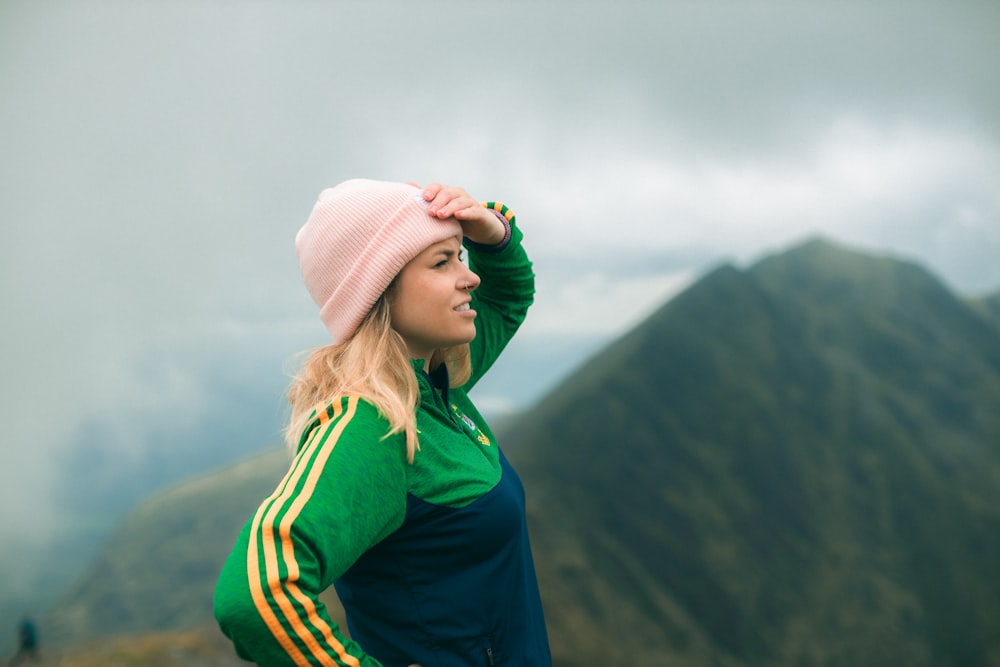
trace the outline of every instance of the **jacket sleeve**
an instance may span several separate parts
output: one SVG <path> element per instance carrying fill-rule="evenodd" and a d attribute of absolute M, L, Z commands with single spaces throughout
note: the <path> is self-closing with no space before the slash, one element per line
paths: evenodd
<path fill-rule="evenodd" d="M 470 268 L 481 277 L 481 285 L 472 293 L 472 306 L 477 312 L 477 335 L 470 345 L 472 375 L 463 388 L 469 391 L 492 365 L 523 322 L 534 299 L 535 283 L 532 265 L 522 244 L 523 235 L 516 223 L 516 218 L 503 206 L 502 210 L 508 213 L 507 219 L 511 229 L 510 237 L 506 244 L 499 250 L 467 242 Z M 502 207 L 489 202 L 488 208 Z"/>
<path fill-rule="evenodd" d="M 395 436 L 382 440 L 387 428 L 374 407 L 353 397 L 336 402 L 319 414 L 316 426 L 301 447 L 285 478 L 263 503 L 241 533 L 217 583 L 214 602 L 216 618 L 224 634 L 232 640 L 239 656 L 262 665 L 308 665 L 376 667 L 380 664 L 344 635 L 317 597 L 364 552 L 402 524 L 406 500 L 405 446 Z"/>

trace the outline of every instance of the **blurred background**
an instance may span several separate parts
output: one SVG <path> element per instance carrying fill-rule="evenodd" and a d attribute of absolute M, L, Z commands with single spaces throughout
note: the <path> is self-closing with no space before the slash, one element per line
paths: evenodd
<path fill-rule="evenodd" d="M 284 389 L 300 351 L 325 343 L 325 332 L 300 279 L 292 241 L 320 189 L 352 177 L 458 184 L 479 198 L 503 200 L 517 213 L 538 277 L 537 305 L 502 363 L 474 394 L 484 411 L 501 421 L 532 406 L 599 350 L 624 336 L 672 298 L 721 265 L 744 267 L 818 237 L 874 257 L 889 256 L 924 267 L 958 298 L 986 297 L 1000 289 L 1000 9 L 996 2 L 580 2 L 122 1 L 0 0 L 0 268 L 2 272 L 0 509 L 0 609 L 12 632 L 20 613 L 42 614 L 84 571 L 126 512 L 149 494 L 276 446 L 284 415 Z"/>

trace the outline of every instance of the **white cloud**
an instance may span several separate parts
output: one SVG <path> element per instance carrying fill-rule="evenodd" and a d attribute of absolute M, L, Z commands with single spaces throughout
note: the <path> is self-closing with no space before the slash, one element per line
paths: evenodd
<path fill-rule="evenodd" d="M 554 247 L 601 264 L 610 282 L 630 273 L 629 264 L 656 255 L 695 256 L 708 263 L 725 258 L 749 259 L 764 251 L 820 232 L 849 243 L 896 249 L 917 255 L 932 266 L 947 265 L 949 256 L 1000 243 L 1000 153 L 995 145 L 970 134 L 905 122 L 888 122 L 853 116 L 839 117 L 794 150 L 763 152 L 738 160 L 712 154 L 684 155 L 665 147 L 644 152 L 595 154 L 568 141 L 556 158 L 524 150 L 518 154 L 518 191 L 524 193 L 532 217 L 531 240 L 546 253 Z M 1000 265 L 983 263 L 974 272 L 948 271 L 960 290 L 1000 287 Z M 663 266 L 661 278 L 677 271 L 678 266 Z M 682 268 L 690 273 L 708 267 L 690 264 Z M 561 294 L 572 297 L 573 291 L 561 286 Z"/>
<path fill-rule="evenodd" d="M 692 272 L 623 278 L 598 271 L 591 271 L 565 279 L 557 274 L 540 273 L 535 305 L 520 335 L 550 337 L 592 335 L 615 336 L 624 333 L 639 323 L 674 295 L 684 289 L 692 280 Z"/>

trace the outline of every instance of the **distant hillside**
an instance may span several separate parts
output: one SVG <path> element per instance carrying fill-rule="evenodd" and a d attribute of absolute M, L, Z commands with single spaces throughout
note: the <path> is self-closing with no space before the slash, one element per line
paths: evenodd
<path fill-rule="evenodd" d="M 201 477 L 144 501 L 125 518 L 86 575 L 54 607 L 43 621 L 42 634 L 47 643 L 58 644 L 119 634 L 148 632 L 154 630 L 195 628 L 212 618 L 211 593 L 206 594 L 206 586 L 215 580 L 240 528 L 262 499 L 273 490 L 289 464 L 288 452 L 278 448 L 226 469 L 225 473 Z"/>
<path fill-rule="evenodd" d="M 536 558 L 557 665 L 814 666 L 1000 666 L 1000 399 L 1000 322 L 984 306 L 961 300 L 918 265 L 814 240 L 741 270 L 727 265 L 714 270 L 595 357 L 500 437 L 527 485 Z M 92 637 L 94 633 L 192 627 L 208 618 L 215 576 L 240 527 L 286 466 L 277 452 L 149 501 L 128 518 L 89 576 L 54 609 L 47 624 L 64 639 Z"/>
<path fill-rule="evenodd" d="M 1000 291 L 987 296 L 970 300 L 970 304 L 984 314 L 994 319 L 1000 325 Z"/>
<path fill-rule="evenodd" d="M 274 490 L 288 468 L 291 458 L 282 446 L 217 472 L 202 476 L 146 500 L 128 514 L 84 576 L 42 619 L 41 635 L 47 645 L 72 648 L 78 643 L 106 646 L 108 651 L 125 651 L 129 641 L 109 641 L 119 635 L 142 635 L 157 631 L 188 631 L 192 645 L 207 656 L 220 644 L 211 637 L 213 631 L 221 638 L 213 621 L 212 594 L 217 576 L 240 531 L 262 500 Z M 343 621 L 343 610 L 332 590 L 324 599 L 334 620 Z M 168 638 L 142 640 L 151 647 L 168 642 Z"/>
<path fill-rule="evenodd" d="M 84 641 L 68 647 L 54 648 L 44 644 L 41 650 L 39 663 L 23 662 L 30 665 L 68 667 L 246 667 L 249 663 L 239 659 L 232 650 L 232 646 L 213 624 L 204 625 L 182 631 L 148 632 L 120 637 Z M 0 665 L 9 664 L 0 659 Z"/>

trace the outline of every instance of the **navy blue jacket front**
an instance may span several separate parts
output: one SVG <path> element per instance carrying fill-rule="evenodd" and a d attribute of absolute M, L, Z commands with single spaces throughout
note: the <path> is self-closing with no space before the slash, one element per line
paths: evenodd
<path fill-rule="evenodd" d="M 501 452 L 502 477 L 494 488 L 466 507 L 456 508 L 433 505 L 410 494 L 404 526 L 369 551 L 336 582 L 336 590 L 347 611 L 349 632 L 368 652 L 387 667 L 406 667 L 415 662 L 427 667 L 467 667 L 477 665 L 516 665 L 526 667 L 547 667 L 552 665 L 527 533 L 524 490 L 517 475 Z"/>

